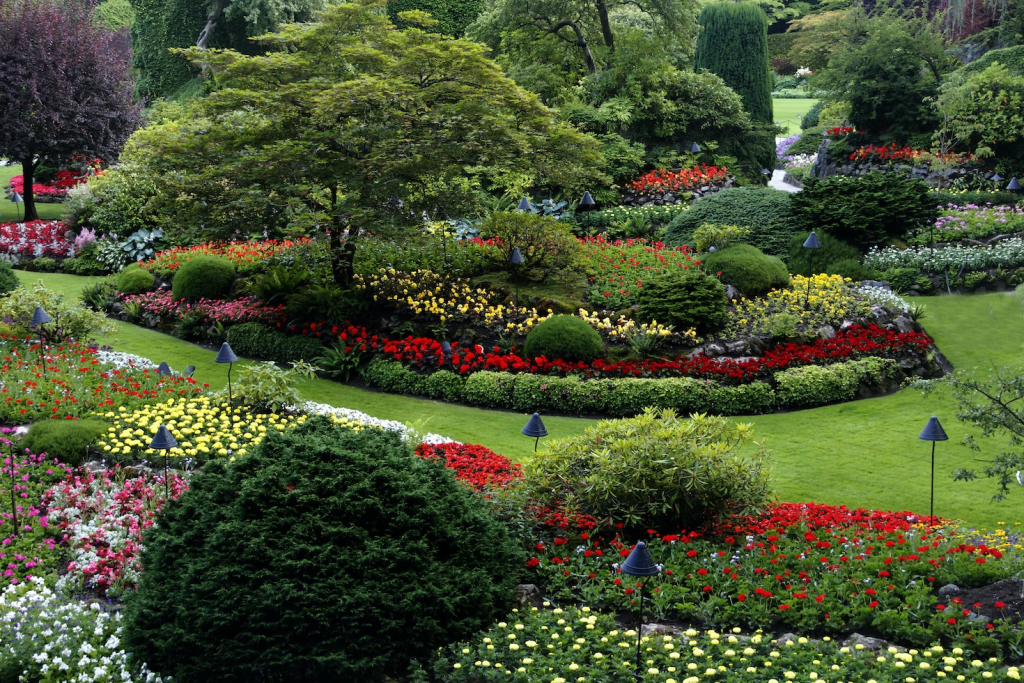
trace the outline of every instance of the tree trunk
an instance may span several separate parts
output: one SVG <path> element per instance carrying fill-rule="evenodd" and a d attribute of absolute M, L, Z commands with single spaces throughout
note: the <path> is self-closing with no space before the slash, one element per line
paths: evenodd
<path fill-rule="evenodd" d="M 345 225 L 337 206 L 337 188 L 331 187 L 332 222 L 329 232 L 329 250 L 333 277 L 337 285 L 344 288 L 349 287 L 352 283 L 354 275 L 354 259 L 359 230 L 349 226 L 349 235 L 343 240 Z"/>
<path fill-rule="evenodd" d="M 222 0 L 213 0 L 205 27 L 200 33 L 196 43 L 197 47 L 202 50 L 206 50 L 213 33 L 218 23 L 223 9 Z"/>
<path fill-rule="evenodd" d="M 571 28 L 575 33 L 577 38 L 576 45 L 581 48 L 588 70 L 588 72 L 591 76 L 597 72 L 596 63 L 590 50 L 584 34 L 581 28 L 577 23 L 570 20 L 563 20 L 550 29 L 548 33 L 558 34 L 561 29 L 567 27 Z"/>
<path fill-rule="evenodd" d="M 600 20 L 602 33 L 605 44 L 609 49 L 610 53 L 614 54 L 615 50 L 614 39 L 614 35 L 611 28 L 608 12 L 607 4 L 605 0 L 595 0 Z"/>
<path fill-rule="evenodd" d="M 32 155 L 28 155 L 27 158 L 22 160 L 24 187 L 22 195 L 23 199 L 24 221 L 29 221 L 38 220 L 38 215 L 35 204 L 33 191 L 34 177 L 34 159 Z"/>

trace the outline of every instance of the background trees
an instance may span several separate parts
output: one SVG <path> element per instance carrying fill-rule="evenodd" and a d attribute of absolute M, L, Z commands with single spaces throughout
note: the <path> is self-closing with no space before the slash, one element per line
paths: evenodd
<path fill-rule="evenodd" d="M 0 108 L 5 123 L 0 130 L 0 155 L 22 163 L 25 183 L 24 204 L 26 221 L 37 219 L 32 189 L 35 168 L 41 163 L 62 164 L 77 154 L 109 160 L 115 159 L 125 141 L 139 123 L 139 108 L 133 99 L 132 81 L 128 73 L 129 55 L 120 47 L 115 33 L 97 23 L 88 4 L 50 0 L 0 0 Z"/>

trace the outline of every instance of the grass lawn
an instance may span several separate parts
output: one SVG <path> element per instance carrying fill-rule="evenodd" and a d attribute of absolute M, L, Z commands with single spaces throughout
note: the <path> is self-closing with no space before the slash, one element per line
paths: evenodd
<path fill-rule="evenodd" d="M 22 168 L 20 164 L 7 165 L 0 168 L 0 222 L 10 222 L 15 221 L 24 216 L 23 211 L 24 206 L 20 207 L 9 201 L 3 191 L 7 186 L 12 176 L 22 174 Z M 37 203 L 36 206 L 40 219 L 60 219 L 63 214 L 63 205 L 59 203 Z"/>
<path fill-rule="evenodd" d="M 773 99 L 773 103 L 774 119 L 778 124 L 786 129 L 785 135 L 788 136 L 800 132 L 800 119 L 797 115 L 803 115 L 818 101 L 815 99 Z"/>
<path fill-rule="evenodd" d="M 1013 489 L 1010 500 L 997 504 L 989 502 L 995 488 L 993 481 L 953 482 L 949 474 L 956 468 L 982 465 L 971 459 L 991 457 L 1003 444 L 984 441 L 979 455 L 958 444 L 967 430 L 955 420 L 955 404 L 939 397 L 922 398 L 918 392 L 904 391 L 890 396 L 815 409 L 744 418 L 755 423 L 755 433 L 773 453 L 775 487 L 781 500 L 817 502 L 883 509 L 906 509 L 928 514 L 930 444 L 916 439 L 930 415 L 938 415 L 951 439 L 938 445 L 936 459 L 936 514 L 991 528 L 999 521 L 1024 521 L 1024 489 Z M 531 457 L 532 441 L 518 434 L 528 417 L 510 412 L 485 410 L 368 391 L 326 380 L 315 380 L 301 385 L 302 394 L 310 400 L 361 410 L 374 416 L 411 423 L 426 422 L 420 427 L 463 441 L 481 444 L 520 461 Z M 1020 366 L 1024 353 L 1024 317 L 1014 298 L 999 294 L 926 298 L 927 316 L 922 322 L 949 360 L 960 370 L 978 367 L 983 371 L 992 364 Z M 218 389 L 226 384 L 226 369 L 213 363 L 215 352 L 138 326 L 119 323 L 117 333 L 99 342 L 158 361 L 166 360 L 174 369 L 196 364 L 196 378 Z M 75 297 L 84 284 L 96 278 L 18 272 L 24 282 L 42 281 Z M 551 436 L 557 438 L 579 434 L 592 420 L 561 417 L 544 417 Z"/>

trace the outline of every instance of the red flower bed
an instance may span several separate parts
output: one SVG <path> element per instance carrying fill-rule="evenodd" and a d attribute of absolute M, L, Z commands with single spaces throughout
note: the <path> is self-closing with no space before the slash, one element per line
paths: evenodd
<path fill-rule="evenodd" d="M 915 162 L 923 155 L 932 155 L 926 150 L 919 150 L 911 147 L 889 144 L 880 146 L 872 145 L 863 146 L 851 153 L 849 159 L 854 160 L 906 161 Z M 957 163 L 962 163 L 974 159 L 972 154 L 945 154 L 941 160 Z"/>
<path fill-rule="evenodd" d="M 64 238 L 68 228 L 60 221 L 47 221 L 37 220 L 23 223 L 12 222 L 0 224 L 0 252 L 26 258 L 51 257 L 68 257 L 74 255 L 73 243 Z"/>
<path fill-rule="evenodd" d="M 630 183 L 631 189 L 638 193 L 673 192 L 680 190 L 691 190 L 703 185 L 713 184 L 724 180 L 728 174 L 727 167 L 711 166 L 700 164 L 695 167 L 674 172 L 661 169 L 643 175 L 637 180 Z"/>
<path fill-rule="evenodd" d="M 854 128 L 850 126 L 839 126 L 837 127 L 830 128 L 825 131 L 827 136 L 837 136 L 849 134 L 855 132 Z"/>
<path fill-rule="evenodd" d="M 190 247 L 176 247 L 156 253 L 151 260 L 143 261 L 140 266 L 149 270 L 176 270 L 183 264 L 195 256 L 221 256 L 234 263 L 240 271 L 245 271 L 256 265 L 261 261 L 288 249 L 311 242 L 308 237 L 296 240 L 252 240 L 236 242 L 209 242 Z"/>
<path fill-rule="evenodd" d="M 72 171 L 63 170 L 56 173 L 55 180 L 48 184 L 33 183 L 33 194 L 40 196 L 52 196 L 61 197 L 65 196 L 70 188 L 87 181 L 88 177 Z M 9 184 L 11 190 L 20 194 L 24 194 L 24 178 L 22 174 L 11 176 Z"/>
<path fill-rule="evenodd" d="M 909 530 L 913 525 L 927 522 L 929 518 L 906 511 L 889 511 L 858 508 L 851 510 L 845 507 L 812 503 L 781 503 L 770 508 L 758 516 L 735 519 L 725 522 L 710 531 L 713 535 L 740 534 L 761 534 L 771 531 L 783 531 L 791 527 L 800 526 L 810 529 L 857 528 L 888 533 Z M 942 524 L 948 521 L 936 516 L 936 522 Z"/>
<path fill-rule="evenodd" d="M 426 459 L 443 460 L 446 467 L 455 471 L 456 478 L 467 483 L 478 490 L 496 486 L 500 487 L 523 478 L 521 466 L 483 446 L 459 443 L 430 444 L 422 443 L 416 449 L 416 454 Z"/>

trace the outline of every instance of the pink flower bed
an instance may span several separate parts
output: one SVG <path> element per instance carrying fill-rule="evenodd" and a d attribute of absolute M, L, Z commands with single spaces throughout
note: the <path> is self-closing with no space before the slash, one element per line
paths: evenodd
<path fill-rule="evenodd" d="M 67 229 L 62 221 L 37 221 L 23 222 L 0 223 L 0 253 L 17 256 L 23 259 L 32 259 L 40 257 L 61 258 L 74 256 L 74 244 L 65 238 Z"/>
<path fill-rule="evenodd" d="M 87 177 L 72 171 L 58 171 L 54 181 L 49 184 L 33 183 L 33 194 L 40 196 L 64 197 L 70 188 L 87 181 Z M 11 190 L 20 194 L 24 194 L 24 179 L 23 174 L 13 176 L 8 184 Z"/>
<path fill-rule="evenodd" d="M 144 312 L 162 317 L 182 317 L 194 311 L 200 310 L 206 319 L 226 324 L 231 323 L 251 322 L 276 323 L 282 315 L 283 306 L 272 307 L 264 305 L 255 298 L 249 297 L 233 300 L 220 300 L 202 299 L 194 303 L 187 303 L 183 300 L 175 301 L 172 293 L 168 288 L 122 298 L 125 303 L 139 302 Z"/>

